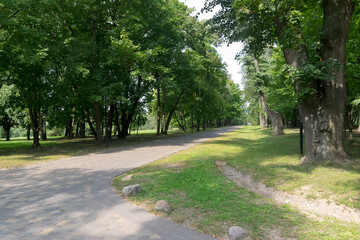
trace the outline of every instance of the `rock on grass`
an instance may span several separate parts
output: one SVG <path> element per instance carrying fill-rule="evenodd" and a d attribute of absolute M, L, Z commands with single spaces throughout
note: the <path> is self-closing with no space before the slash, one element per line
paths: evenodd
<path fill-rule="evenodd" d="M 132 185 L 125 187 L 122 189 L 122 193 L 126 196 L 135 195 L 141 192 L 142 190 L 142 186 L 141 188 L 140 184 L 135 184 L 137 185 Z"/>

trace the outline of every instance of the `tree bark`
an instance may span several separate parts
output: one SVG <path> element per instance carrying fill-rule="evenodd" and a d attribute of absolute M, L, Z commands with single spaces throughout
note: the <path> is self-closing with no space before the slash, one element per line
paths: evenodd
<path fill-rule="evenodd" d="M 6 141 L 10 141 L 10 132 L 11 126 L 7 125 L 3 126 L 3 127 L 5 135 Z"/>
<path fill-rule="evenodd" d="M 81 138 L 85 138 L 86 136 L 86 128 L 85 121 L 85 117 L 84 117 L 80 125 L 80 130 L 81 134 L 80 132 Z"/>
<path fill-rule="evenodd" d="M 312 96 L 299 102 L 300 120 L 304 123 L 304 128 L 306 144 L 306 153 L 302 160 L 303 162 L 310 161 L 342 161 L 348 158 L 344 146 L 344 136 L 343 132 L 344 126 L 345 109 L 347 102 L 346 81 L 345 77 L 346 55 L 346 45 L 351 17 L 354 9 L 354 3 L 350 0 L 322 0 L 324 12 L 322 33 L 320 41 L 322 46 L 319 52 L 320 57 L 322 61 L 332 61 L 335 59 L 339 66 L 329 68 L 328 72 L 331 77 L 325 80 L 314 79 L 314 84 L 312 87 L 317 91 Z M 295 49 L 283 49 L 284 56 L 287 64 L 300 68 L 307 58 Z M 296 93 L 300 90 L 299 82 L 295 78 L 294 88 Z"/>
<path fill-rule="evenodd" d="M 79 136 L 80 124 L 78 121 L 76 124 L 75 137 L 78 138 Z"/>
<path fill-rule="evenodd" d="M 186 129 L 181 123 L 177 117 L 176 113 L 174 113 L 175 118 L 180 128 L 185 132 L 186 132 Z"/>
<path fill-rule="evenodd" d="M 96 140 L 97 136 L 96 132 L 95 128 L 94 128 L 90 118 L 89 114 L 87 110 L 83 111 L 85 112 L 85 116 L 87 120 L 89 126 L 92 133 Z"/>
<path fill-rule="evenodd" d="M 114 126 L 115 124 L 114 131 L 114 135 L 118 134 L 117 135 L 119 140 L 121 137 L 121 135 L 119 121 L 119 113 L 118 106 L 115 106 L 114 111 L 115 118 L 114 121 Z"/>
<path fill-rule="evenodd" d="M 156 135 L 160 135 L 160 131 L 161 119 L 161 107 L 160 92 L 160 86 L 158 86 L 157 89 L 157 131 Z"/>
<path fill-rule="evenodd" d="M 165 103 L 166 93 L 166 89 L 164 85 L 163 87 L 162 92 L 161 96 L 162 94 L 161 107 L 161 134 L 163 134 L 167 135 L 167 130 L 164 129 L 167 127 L 164 125 L 167 125 L 167 122 L 165 122 Z M 164 132 L 166 131 L 166 133 Z"/>
<path fill-rule="evenodd" d="M 178 105 L 183 94 L 183 91 L 181 91 L 177 98 L 175 103 L 171 110 L 170 111 L 169 115 L 168 115 L 164 130 L 163 134 L 167 135 L 169 126 L 173 115 Z"/>
<path fill-rule="evenodd" d="M 193 133 L 194 124 L 193 119 L 193 110 L 191 110 L 191 133 Z"/>
<path fill-rule="evenodd" d="M 197 116 L 197 132 L 201 131 L 200 130 L 200 112 L 198 109 Z"/>
<path fill-rule="evenodd" d="M 31 124 L 27 124 L 27 140 L 30 140 L 30 134 L 31 128 Z"/>
<path fill-rule="evenodd" d="M 102 143 L 102 138 L 101 117 L 101 109 L 100 102 L 96 101 L 94 104 L 95 119 L 96 129 L 96 140 L 98 145 L 101 145 Z"/>
<path fill-rule="evenodd" d="M 274 111 L 268 106 L 265 95 L 262 91 L 259 91 L 259 100 L 261 103 L 268 116 L 270 117 L 273 128 L 273 135 L 275 136 L 284 135 L 284 131 L 283 130 L 284 126 L 283 125 L 283 121 L 281 116 L 278 112 Z M 258 63 L 258 62 L 255 56 L 254 59 L 254 63 L 256 71 L 257 72 L 259 72 Z"/>
<path fill-rule="evenodd" d="M 39 124 L 39 120 L 37 111 L 29 107 L 29 113 L 32 127 L 33 133 L 33 148 L 38 148 L 40 147 L 39 136 L 39 129 L 40 131 Z"/>
<path fill-rule="evenodd" d="M 262 129 L 265 129 L 266 127 L 266 117 L 261 113 L 263 113 L 262 110 L 262 103 L 260 97 L 259 99 L 259 115 L 260 125 Z"/>
<path fill-rule="evenodd" d="M 260 102 L 261 100 L 262 105 L 266 112 L 269 117 L 270 117 L 273 128 L 273 135 L 275 136 L 284 135 L 283 126 L 283 121 L 281 115 L 277 112 L 272 110 L 268 105 L 266 101 L 266 98 L 263 92 L 260 91 L 259 93 L 260 97 Z"/>

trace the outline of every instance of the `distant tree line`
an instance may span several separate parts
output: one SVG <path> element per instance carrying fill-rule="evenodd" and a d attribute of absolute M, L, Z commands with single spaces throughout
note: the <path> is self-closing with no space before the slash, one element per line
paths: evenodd
<path fill-rule="evenodd" d="M 118 138 L 125 138 L 129 133 L 130 126 L 145 124 L 148 113 L 156 116 L 157 134 L 167 134 L 170 125 L 177 126 L 185 131 L 213 126 L 221 126 L 238 123 L 244 111 L 242 93 L 237 85 L 231 80 L 221 59 L 212 44 L 216 38 L 209 34 L 206 25 L 191 15 L 191 10 L 177 0 L 125 0 L 121 1 L 103 0 L 30 0 L 1 1 L 0 9 L 0 123 L 4 130 L 7 140 L 10 140 L 10 128 L 16 125 L 26 128 L 30 139 L 30 130 L 33 134 L 33 148 L 40 147 L 40 141 L 47 138 L 47 127 L 65 128 L 67 138 L 85 137 L 88 128 L 99 144 L 103 143 L 104 138 L 111 139 L 114 135 Z"/>

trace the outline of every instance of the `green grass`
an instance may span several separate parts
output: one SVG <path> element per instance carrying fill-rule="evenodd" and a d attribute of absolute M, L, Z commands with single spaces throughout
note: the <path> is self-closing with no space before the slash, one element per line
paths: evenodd
<path fill-rule="evenodd" d="M 38 149 L 32 149 L 32 140 L 29 141 L 25 139 L 13 139 L 9 142 L 5 141 L 0 141 L 0 168 L 8 168 L 28 165 L 70 157 L 86 154 L 104 149 L 104 146 L 98 146 L 93 137 L 88 137 L 84 139 L 80 138 L 76 138 L 71 140 L 59 137 L 50 137 L 48 140 L 40 142 L 42 148 Z M 154 136 L 156 131 L 147 130 L 143 131 L 139 131 L 138 137 L 135 133 L 125 139 L 118 140 L 116 135 L 110 143 L 110 147 L 117 147 L 130 144 L 133 144 L 144 141 L 149 141 L 157 139 L 176 135 L 181 133 L 180 131 L 176 130 L 169 131 L 169 136 Z"/>
<path fill-rule="evenodd" d="M 360 239 L 360 225 L 341 222 L 333 218 L 311 218 L 292 209 L 288 206 L 278 206 L 267 200 L 245 189 L 237 187 L 233 182 L 226 179 L 216 167 L 214 161 L 220 160 L 244 172 L 253 174 L 255 179 L 280 190 L 291 192 L 297 192 L 305 186 L 308 192 L 303 192 L 310 200 L 318 197 L 331 198 L 346 205 L 359 207 L 360 180 L 358 144 L 360 140 L 357 134 L 354 144 L 348 149 L 354 158 L 353 163 L 346 166 L 328 163 L 320 164 L 299 164 L 300 160 L 298 153 L 298 133 L 294 130 L 288 130 L 285 136 L 273 137 L 270 131 L 260 129 L 256 127 L 245 127 L 188 150 L 160 160 L 131 172 L 135 177 L 130 183 L 121 181 L 122 176 L 115 179 L 113 183 L 120 191 L 125 185 L 140 183 L 144 190 L 139 196 L 129 197 L 130 201 L 147 207 L 150 211 L 154 212 L 155 201 L 163 199 L 168 200 L 175 210 L 166 216 L 177 222 L 197 229 L 208 234 L 221 238 L 225 237 L 228 226 L 239 225 L 251 231 L 251 237 L 255 239 L 271 239 L 271 235 L 277 235 L 285 238 L 308 239 Z"/>

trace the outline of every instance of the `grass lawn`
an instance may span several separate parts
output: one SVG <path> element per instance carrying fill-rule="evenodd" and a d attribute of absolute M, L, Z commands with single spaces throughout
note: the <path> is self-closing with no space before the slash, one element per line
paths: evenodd
<path fill-rule="evenodd" d="M 39 149 L 32 149 L 32 140 L 29 141 L 25 139 L 13 139 L 8 142 L 4 141 L 0 141 L 0 168 L 6 168 L 23 166 L 48 161 L 75 156 L 86 154 L 104 149 L 104 146 L 98 146 L 92 136 L 84 139 L 78 138 L 70 140 L 65 138 L 55 137 L 50 137 L 48 140 L 39 142 L 43 146 Z M 133 131 L 132 135 L 124 139 L 118 140 L 116 135 L 110 143 L 110 147 L 117 147 L 130 144 L 134 144 L 143 141 L 148 141 L 168 136 L 155 136 L 156 131 L 147 130 L 143 131 L 139 131 L 138 137 Z M 177 130 L 169 130 L 169 136 L 173 135 L 180 134 L 182 133 Z"/>
<path fill-rule="evenodd" d="M 131 172 L 135 177 L 130 183 L 121 181 L 122 175 L 114 180 L 114 185 L 120 190 L 127 185 L 140 183 L 144 190 L 139 196 L 129 197 L 129 200 L 154 212 L 155 202 L 162 199 L 167 200 L 175 210 L 166 216 L 174 221 L 196 229 L 224 240 L 228 228 L 233 225 L 239 225 L 250 231 L 250 236 L 255 239 L 275 239 L 280 236 L 284 239 L 360 239 L 360 224 L 346 223 L 333 218 L 319 218 L 315 216 L 307 216 L 287 206 L 277 206 L 270 201 L 245 189 L 237 187 L 233 182 L 226 179 L 214 164 L 216 160 L 224 161 L 229 165 L 245 173 L 252 174 L 256 180 L 262 182 L 279 190 L 305 195 L 308 199 L 321 198 L 331 199 L 347 206 L 360 208 L 360 136 L 356 135 L 354 144 L 348 147 L 348 152 L 353 156 L 353 161 L 345 166 L 338 164 L 327 163 L 319 164 L 314 163 L 300 164 L 298 131 L 288 129 L 285 136 L 273 137 L 271 131 L 247 126 L 186 151 L 165 158 Z"/>

